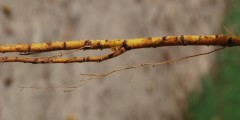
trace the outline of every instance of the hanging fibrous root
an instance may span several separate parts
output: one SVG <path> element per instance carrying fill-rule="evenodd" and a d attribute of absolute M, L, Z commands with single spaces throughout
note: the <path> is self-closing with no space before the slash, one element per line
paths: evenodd
<path fill-rule="evenodd" d="M 162 62 L 156 63 L 145 63 L 133 66 L 130 66 L 118 69 L 113 70 L 108 72 L 96 74 L 86 73 L 81 73 L 81 75 L 86 76 L 86 78 L 79 81 L 79 84 L 78 84 L 74 86 L 64 86 L 46 87 L 48 88 L 42 87 L 32 86 L 28 87 L 24 86 L 18 86 L 21 92 L 24 89 L 40 89 L 51 90 L 55 89 L 60 88 L 64 89 L 64 92 L 70 92 L 82 86 L 88 82 L 89 81 L 95 80 L 106 77 L 112 74 L 126 70 L 133 69 L 135 69 L 148 66 L 155 67 L 162 65 L 167 64 L 174 62 L 180 61 L 182 60 L 191 58 L 205 55 L 213 53 L 224 49 L 226 47 L 221 47 L 223 48 L 218 48 L 214 50 L 198 54 L 191 55 L 183 57 L 170 60 Z M 103 59 L 101 60 L 106 60 L 112 58 L 110 57 L 105 57 L 107 56 L 111 56 L 116 57 L 126 52 L 126 49 L 123 47 L 113 53 L 100 57 Z"/>

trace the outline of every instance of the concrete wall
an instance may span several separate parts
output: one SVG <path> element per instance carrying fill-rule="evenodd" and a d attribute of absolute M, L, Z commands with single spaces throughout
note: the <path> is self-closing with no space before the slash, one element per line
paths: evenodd
<path fill-rule="evenodd" d="M 71 86 L 80 84 L 79 81 L 84 78 L 79 73 L 104 72 L 129 65 L 133 65 L 148 62 L 158 62 L 179 57 L 198 53 L 212 49 L 212 47 L 168 47 L 152 49 L 143 49 L 130 51 L 119 57 L 100 63 L 68 64 L 59 64 L 37 65 L 17 63 L 8 63 L 0 64 L 0 120 L 65 120 L 69 119 L 88 120 L 169 120 L 179 120 L 184 119 L 183 113 L 186 108 L 186 98 L 189 92 L 200 86 L 200 77 L 209 70 L 214 55 L 208 55 L 201 57 L 186 60 L 154 68 L 146 67 L 134 70 L 129 70 L 114 74 L 109 77 L 89 82 L 71 92 L 62 92 L 66 89 L 60 88 L 51 90 L 49 89 L 36 89 L 38 88 L 20 90 L 17 86 L 45 87 L 49 88 L 61 85 L 64 86 Z M 221 27 L 221 22 L 225 7 L 224 0 L 0 0 L 0 6 L 3 8 L 7 6 L 11 11 L 10 15 L 0 12 L 0 44 L 29 43 L 35 42 L 58 41 L 76 39 L 97 39 L 128 38 L 158 36 L 189 34 L 196 34 L 200 35 L 209 34 L 218 34 Z M 87 54 L 80 52 L 69 56 L 80 56 Z M 110 51 L 101 51 L 105 53 Z M 2 56 L 8 54 L 0 54 Z"/>

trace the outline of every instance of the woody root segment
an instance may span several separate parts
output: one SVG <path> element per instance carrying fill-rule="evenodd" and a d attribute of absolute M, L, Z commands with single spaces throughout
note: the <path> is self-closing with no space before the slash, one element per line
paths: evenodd
<path fill-rule="evenodd" d="M 231 36 L 227 35 L 210 35 L 206 36 L 186 35 L 182 35 L 180 36 L 175 36 L 153 37 L 145 38 L 127 39 L 123 39 L 101 40 L 83 40 L 56 42 L 25 44 L 1 45 L 0 46 L 0 53 L 14 52 L 18 52 L 20 56 L 3 56 L 3 53 L 0 59 L 0 63 L 11 62 L 16 62 L 29 63 L 38 64 L 43 63 L 41 64 L 52 63 L 71 63 L 80 62 L 78 63 L 87 62 L 101 62 L 118 56 L 130 50 L 144 48 L 170 46 L 177 46 L 196 45 L 219 46 L 224 46 L 222 47 L 231 46 L 229 47 L 236 46 L 240 46 L 240 36 L 232 35 Z M 97 49 L 101 50 L 104 49 L 110 49 L 114 51 L 109 54 L 101 56 L 76 57 L 70 58 L 66 58 L 62 56 L 73 53 L 82 50 L 95 50 Z M 40 57 L 28 57 L 28 55 L 45 52 L 56 51 L 59 50 L 71 50 L 54 56 Z M 209 52 L 203 53 L 200 54 L 204 54 L 211 53 L 212 51 Z M 142 66 L 151 65 L 151 64 L 147 64 Z M 191 55 L 194 56 L 196 55 Z"/>

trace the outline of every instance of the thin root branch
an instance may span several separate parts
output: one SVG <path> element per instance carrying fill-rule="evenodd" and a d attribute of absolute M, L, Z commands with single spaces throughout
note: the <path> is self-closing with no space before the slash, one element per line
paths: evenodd
<path fill-rule="evenodd" d="M 75 52 L 76 51 L 71 51 L 67 53 L 62 54 L 54 56 L 46 57 L 0 57 L 0 61 L 1 63 L 10 62 L 18 62 L 29 63 L 38 64 L 55 63 L 68 63 L 81 62 L 79 63 L 86 62 L 101 62 L 118 56 L 126 52 L 125 48 L 123 47 L 110 54 L 101 56 L 97 56 L 83 57 L 65 58 L 57 58 L 55 57 L 61 56 Z"/>
<path fill-rule="evenodd" d="M 223 48 L 220 48 L 207 52 L 193 55 L 187 56 L 180 58 L 175 59 L 162 62 L 158 63 L 145 63 L 133 66 L 126 67 L 118 69 L 117 69 L 104 73 L 97 74 L 81 73 L 81 75 L 92 77 L 96 77 L 100 78 L 101 77 L 105 77 L 111 74 L 122 71 L 132 69 L 134 69 L 146 66 L 153 66 L 151 67 L 159 66 L 161 65 L 170 63 L 180 61 L 186 59 L 195 57 L 200 56 L 201 56 L 213 53 L 214 52 L 216 52 L 224 49 L 226 47 L 221 47 Z"/>

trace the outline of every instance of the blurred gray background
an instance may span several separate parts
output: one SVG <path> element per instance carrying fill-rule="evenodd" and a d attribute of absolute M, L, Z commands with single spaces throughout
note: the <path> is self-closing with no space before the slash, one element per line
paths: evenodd
<path fill-rule="evenodd" d="M 158 62 L 185 56 L 195 54 L 213 49 L 212 47 L 173 47 L 153 48 L 137 50 L 132 50 L 121 56 L 101 63 L 50 64 L 44 65 L 37 65 L 18 63 L 8 63 L 0 64 L 0 120 L 99 120 L 179 120 L 184 119 L 183 115 L 187 105 L 186 99 L 189 92 L 200 87 L 200 77 L 209 71 L 214 55 L 208 55 L 190 59 L 154 68 L 146 67 L 134 70 L 129 70 L 114 74 L 106 78 L 88 82 L 88 83 L 70 92 L 64 92 L 64 88 L 52 89 L 25 89 L 22 91 L 16 86 L 27 86 L 47 88 L 57 86 L 72 86 L 80 84 L 79 81 L 84 78 L 79 73 L 97 73 L 107 71 L 126 66 L 149 62 Z M 220 34 L 221 22 L 224 14 L 225 6 L 225 0 L 0 0 L 1 13 L 0 14 L 0 44 L 28 43 L 37 42 L 58 41 L 84 39 L 100 39 L 129 38 L 172 35 L 191 34 L 203 35 L 210 34 Z M 71 55 L 74 56 L 87 55 L 84 53 Z M 8 54 L 0 54 L 2 56 Z"/>

